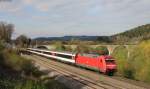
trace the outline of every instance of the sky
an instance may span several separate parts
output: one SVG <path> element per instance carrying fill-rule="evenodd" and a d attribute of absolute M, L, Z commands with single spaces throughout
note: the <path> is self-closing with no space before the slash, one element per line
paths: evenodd
<path fill-rule="evenodd" d="M 150 0 L 0 0 L 0 21 L 5 21 L 3 22 L 11 23 L 15 25 L 15 31 L 13 35 L 14 38 L 22 34 L 26 35 L 32 38 L 37 37 L 43 36 L 48 37 L 55 36 L 76 35 L 88 35 L 97 36 L 110 35 L 125 31 L 136 27 L 141 25 L 148 24 L 150 23 Z"/>

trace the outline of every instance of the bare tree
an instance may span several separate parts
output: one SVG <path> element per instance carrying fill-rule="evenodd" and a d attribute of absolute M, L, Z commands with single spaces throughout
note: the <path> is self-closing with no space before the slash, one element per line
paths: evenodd
<path fill-rule="evenodd" d="M 11 40 L 12 35 L 14 31 L 14 25 L 12 24 L 8 24 L 4 22 L 0 22 L 0 40 L 2 40 L 9 43 Z"/>

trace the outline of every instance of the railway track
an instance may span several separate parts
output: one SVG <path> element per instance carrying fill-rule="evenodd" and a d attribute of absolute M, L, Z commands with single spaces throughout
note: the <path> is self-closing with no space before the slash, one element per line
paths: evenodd
<path fill-rule="evenodd" d="M 35 62 L 50 69 L 51 70 L 56 71 L 60 74 L 63 74 L 63 76 L 68 77 L 80 83 L 84 86 L 86 86 L 83 88 L 88 89 L 119 89 L 121 88 L 110 86 L 112 85 L 106 85 L 98 83 L 96 83 L 96 82 L 86 78 L 82 77 L 81 75 L 75 74 L 71 72 L 64 70 L 61 68 L 50 63 L 49 65 L 49 62 L 46 60 L 40 59 L 39 57 L 35 56 L 33 56 L 37 58 L 35 59 L 32 58 Z"/>
<path fill-rule="evenodd" d="M 103 78 L 102 80 L 99 80 L 100 76 L 102 77 L 100 74 L 96 74 L 95 72 L 95 74 L 91 72 L 79 69 L 80 68 L 74 68 L 73 70 L 73 67 L 62 63 L 58 63 L 58 61 L 56 64 L 56 61 L 49 60 L 46 58 L 41 57 L 34 55 L 30 56 L 28 56 L 30 60 L 31 59 L 32 59 L 41 66 L 43 66 L 50 69 L 50 70 L 57 71 L 59 75 L 60 74 L 61 74 L 66 77 L 76 81 L 77 82 L 83 85 L 85 87 L 82 89 L 147 89 L 142 87 L 141 87 L 127 83 L 120 81 L 110 78 L 103 76 Z M 85 75 L 84 76 L 81 74 L 85 73 Z M 61 66 L 66 66 L 64 67 Z M 68 68 L 69 67 L 71 68 Z M 69 69 L 71 70 L 68 70 Z M 79 70 L 81 71 L 78 71 Z"/>

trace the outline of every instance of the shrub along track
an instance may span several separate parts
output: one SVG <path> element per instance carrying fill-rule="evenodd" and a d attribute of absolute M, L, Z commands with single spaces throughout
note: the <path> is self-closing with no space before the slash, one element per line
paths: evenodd
<path fill-rule="evenodd" d="M 85 86 L 86 86 L 86 89 L 146 89 L 146 88 L 138 86 L 122 81 L 114 79 L 110 77 L 106 76 L 90 71 L 74 67 L 75 66 L 71 66 L 63 63 L 57 62 L 53 60 L 50 60 L 46 58 L 34 55 L 29 56 L 30 55 L 26 55 L 26 57 L 29 57 L 28 58 L 33 60 L 41 66 L 43 66 L 49 68 L 51 70 L 53 70 L 59 73 L 59 74 L 63 74 L 65 77 L 72 78 L 74 80 L 75 80 Z"/>

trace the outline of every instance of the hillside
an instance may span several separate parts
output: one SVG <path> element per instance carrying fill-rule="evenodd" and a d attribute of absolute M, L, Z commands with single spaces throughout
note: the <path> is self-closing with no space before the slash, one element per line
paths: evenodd
<path fill-rule="evenodd" d="M 42 41 L 40 40 L 45 41 L 50 41 L 54 40 L 61 41 L 68 41 L 73 39 L 84 40 L 89 41 L 93 40 L 91 41 L 96 40 L 97 40 L 97 36 L 65 36 L 61 37 L 40 37 L 34 39 L 36 40 L 38 40 Z"/>
<path fill-rule="evenodd" d="M 143 25 L 132 29 L 121 33 L 115 34 L 111 36 L 72 36 L 56 37 L 39 37 L 34 39 L 34 40 L 43 41 L 50 41 L 54 40 L 61 41 L 68 41 L 74 39 L 76 39 L 84 41 L 99 41 L 105 43 L 136 43 L 142 40 L 150 39 L 150 24 L 145 24 L 147 25 Z"/>
<path fill-rule="evenodd" d="M 147 25 L 143 25 L 132 29 L 122 33 L 117 34 L 112 36 L 113 40 L 113 41 L 118 42 L 137 42 L 143 40 L 150 39 L 150 24 L 145 24 Z"/>

